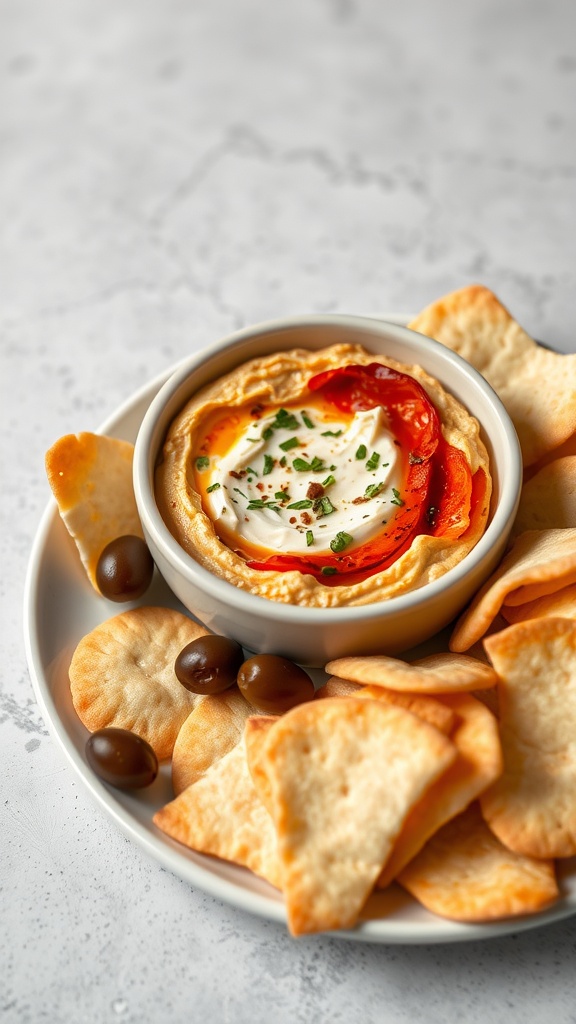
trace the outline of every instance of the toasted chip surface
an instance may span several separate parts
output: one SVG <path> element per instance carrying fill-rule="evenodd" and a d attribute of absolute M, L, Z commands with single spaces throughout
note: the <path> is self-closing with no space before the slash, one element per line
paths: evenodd
<path fill-rule="evenodd" d="M 174 746 L 172 757 L 172 783 L 176 796 L 203 775 L 212 764 L 223 756 L 239 742 L 243 734 L 245 722 L 249 715 L 254 714 L 254 709 L 245 699 L 236 686 L 222 693 L 205 696 L 201 701 L 197 702 L 179 730 Z"/>
<path fill-rule="evenodd" d="M 500 776 L 503 766 L 502 753 L 497 720 L 488 708 L 469 693 L 457 693 L 439 698 L 455 715 L 456 723 L 449 737 L 457 748 L 457 758 L 428 790 L 409 814 L 378 882 L 379 887 L 384 887 L 391 882 L 439 828 L 464 810 Z"/>
<path fill-rule="evenodd" d="M 46 453 L 46 473 L 61 516 L 77 546 L 82 563 L 94 588 L 98 591 L 95 572 L 99 556 L 108 543 L 118 537 L 128 535 L 144 537 L 135 501 L 132 481 L 133 445 L 123 440 L 87 432 L 62 436 Z"/>
<path fill-rule="evenodd" d="M 487 827 L 475 803 L 463 813 L 446 824 L 428 843 L 412 862 L 405 867 L 399 877 L 399 883 L 430 911 L 448 918 L 465 922 L 480 922 L 537 912 L 555 902 L 559 895 L 553 861 L 539 860 L 514 853 L 503 846 Z"/>
<path fill-rule="evenodd" d="M 457 622 L 450 640 L 450 649 L 456 652 L 465 651 L 484 636 L 503 604 L 518 605 L 556 591 L 576 581 L 576 529 L 562 529 L 558 530 L 528 531 L 519 536 L 496 570 L 479 591 Z"/>
<path fill-rule="evenodd" d="M 455 351 L 478 369 L 495 390 L 507 409 L 518 433 L 525 466 L 530 465 L 570 437 L 576 429 L 576 355 L 562 355 L 543 348 L 530 337 L 489 289 L 478 285 L 471 285 L 447 295 L 428 306 L 409 325 L 412 329 L 431 337 Z"/>
<path fill-rule="evenodd" d="M 182 648 L 208 631 L 180 612 L 163 607 L 145 606 L 124 611 L 96 627 L 79 642 L 72 657 L 69 672 L 72 699 L 77 713 L 85 726 L 91 731 L 110 726 L 132 730 L 149 742 L 160 760 L 169 757 L 181 726 L 201 697 L 188 691 L 178 680 L 173 669 L 176 658 Z"/>
<path fill-rule="evenodd" d="M 573 528 L 576 524 L 576 455 L 557 459 L 544 466 L 523 485 L 519 506 L 512 533 L 514 537 L 528 530 Z"/>
<path fill-rule="evenodd" d="M 497 679 L 494 670 L 488 665 L 472 657 L 451 652 L 445 652 L 427 656 L 410 663 L 388 656 L 354 656 L 333 660 L 326 665 L 326 671 L 340 678 L 365 685 L 381 686 L 393 690 L 433 694 L 475 690 L 495 686 Z"/>
<path fill-rule="evenodd" d="M 363 699 L 375 699 L 399 706 L 415 714 L 437 728 L 446 735 L 449 735 L 455 723 L 455 714 L 444 704 L 433 697 L 420 693 L 413 693 L 388 689 L 383 687 L 357 684 L 337 677 L 330 677 L 322 688 L 316 691 L 315 699 L 323 699 L 329 697 L 354 696 Z"/>
<path fill-rule="evenodd" d="M 268 779 L 272 815 L 278 836 L 278 848 L 289 927 L 294 935 L 354 925 L 408 812 L 429 785 L 455 758 L 455 748 L 445 736 L 407 711 L 380 701 L 341 697 L 308 702 L 291 710 L 270 728 L 259 762 Z"/>
<path fill-rule="evenodd" d="M 576 620 L 545 617 L 520 623 L 486 639 L 485 646 L 499 676 L 500 728 L 505 768 L 501 776 L 481 797 L 482 812 L 491 829 L 505 845 L 516 852 L 540 858 L 576 856 Z"/>
<path fill-rule="evenodd" d="M 275 831 L 269 814 L 257 794 L 247 765 L 245 745 L 243 737 L 229 752 L 211 766 L 204 775 L 156 813 L 153 820 L 157 827 L 173 838 L 194 850 L 221 858 L 248 868 L 278 888 L 279 881 Z"/>
<path fill-rule="evenodd" d="M 555 592 L 532 601 L 512 607 L 507 605 L 503 605 L 501 611 L 508 624 L 514 624 L 528 619 L 547 616 L 552 617 L 564 617 L 576 619 L 576 583 Z"/>

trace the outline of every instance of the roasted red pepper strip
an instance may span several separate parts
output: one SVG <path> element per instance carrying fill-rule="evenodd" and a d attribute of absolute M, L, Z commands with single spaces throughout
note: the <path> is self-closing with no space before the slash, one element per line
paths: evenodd
<path fill-rule="evenodd" d="M 439 451 L 440 458 L 435 460 L 434 485 L 428 516 L 429 533 L 434 536 L 441 536 L 451 539 L 458 539 L 469 527 L 472 498 L 472 476 L 464 454 L 458 449 L 443 442 Z"/>
<path fill-rule="evenodd" d="M 431 458 L 437 447 L 441 436 L 438 416 L 424 389 L 411 377 L 378 363 L 365 366 L 351 365 L 317 375 L 309 381 L 309 390 L 321 393 L 324 398 L 342 411 L 354 412 L 382 406 L 387 414 L 391 430 L 401 446 L 405 457 L 405 481 L 402 489 L 403 501 L 386 527 L 372 540 L 340 555 L 295 556 L 291 555 L 274 555 L 264 561 L 249 561 L 250 568 L 280 571 L 294 569 L 331 582 L 341 581 L 341 577 L 360 574 L 364 577 L 387 567 L 409 546 L 426 512 L 432 469 Z"/>
<path fill-rule="evenodd" d="M 465 532 L 469 524 L 472 498 L 472 475 L 462 452 L 446 443 L 443 439 L 438 415 L 425 390 L 414 378 L 379 363 L 352 365 L 318 374 L 309 381 L 309 388 L 344 412 L 357 412 L 380 406 L 385 410 L 391 430 L 405 454 L 406 472 L 402 493 L 403 503 L 376 538 L 342 554 L 308 556 L 274 555 L 264 561 L 248 561 L 248 567 L 255 569 L 281 571 L 298 570 L 330 584 L 355 583 L 389 567 L 411 544 L 417 534 L 427 534 L 457 538 Z"/>

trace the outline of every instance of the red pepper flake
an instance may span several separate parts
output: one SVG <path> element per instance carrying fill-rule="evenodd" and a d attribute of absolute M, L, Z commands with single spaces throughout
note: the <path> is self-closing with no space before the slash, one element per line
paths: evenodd
<path fill-rule="evenodd" d="M 320 497 L 324 495 L 324 488 L 322 484 L 318 482 L 311 482 L 308 487 L 306 493 L 306 497 L 313 500 Z"/>

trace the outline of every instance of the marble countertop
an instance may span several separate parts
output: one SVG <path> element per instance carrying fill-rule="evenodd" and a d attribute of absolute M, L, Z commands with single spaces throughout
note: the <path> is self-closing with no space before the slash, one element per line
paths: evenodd
<path fill-rule="evenodd" d="M 0 1017 L 5 1024 L 186 1021 L 391 1022 L 575 1022 L 574 919 L 502 938 L 456 945 L 374 946 L 323 936 L 295 941 L 280 926 L 230 907 L 169 873 L 121 834 L 85 791 L 49 733 L 37 705 L 26 665 L 21 610 L 29 550 L 50 494 L 43 470 L 44 451 L 63 433 L 96 429 L 129 395 L 178 359 L 242 325 L 289 313 L 415 311 L 447 292 L 474 281 L 490 286 L 530 333 L 567 352 L 576 350 L 576 12 L 565 0 L 487 0 L 483 3 L 361 0 L 295 0 L 283 5 L 257 0 L 83 0 L 2 0 L 0 221 L 2 480 L 2 533 L 0 748 L 2 910 L 0 916 Z"/>

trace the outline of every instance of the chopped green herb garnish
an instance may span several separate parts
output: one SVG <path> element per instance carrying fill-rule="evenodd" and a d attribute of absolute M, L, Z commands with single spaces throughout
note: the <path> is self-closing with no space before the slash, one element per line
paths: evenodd
<path fill-rule="evenodd" d="M 342 433 L 342 429 L 335 431 L 328 430 L 321 433 L 321 436 L 326 437 L 340 437 Z"/>
<path fill-rule="evenodd" d="M 314 457 L 310 467 L 312 471 L 317 472 L 325 468 L 324 464 L 322 459 L 318 457 Z"/>
<path fill-rule="evenodd" d="M 297 437 L 292 437 L 283 442 L 279 446 L 283 451 L 287 451 L 300 445 L 300 443 Z"/>
<path fill-rule="evenodd" d="M 366 458 L 367 450 L 366 446 L 362 444 L 357 449 L 354 457 L 358 460 L 362 460 Z"/>
<path fill-rule="evenodd" d="M 370 471 L 377 469 L 380 461 L 380 456 L 378 452 L 373 452 L 366 464 L 366 469 Z"/>
<path fill-rule="evenodd" d="M 300 458 L 297 458 L 292 461 L 293 468 L 300 472 L 310 471 L 311 467 L 310 463 Z"/>
<path fill-rule="evenodd" d="M 335 477 L 331 474 L 322 482 L 322 487 L 327 487 L 333 485 L 336 481 Z"/>
<path fill-rule="evenodd" d="M 372 498 L 376 496 L 382 490 L 384 486 L 384 481 L 379 483 L 371 484 L 367 486 L 365 490 L 364 497 L 368 498 Z"/>
<path fill-rule="evenodd" d="M 285 491 L 280 490 L 282 491 L 278 491 L 274 494 L 275 499 L 282 501 L 286 501 L 290 500 L 290 495 Z"/>
<path fill-rule="evenodd" d="M 247 511 L 251 511 L 265 509 L 269 509 L 274 511 L 279 514 L 280 510 L 278 506 L 275 503 L 261 499 L 251 499 L 247 507 Z"/>
<path fill-rule="evenodd" d="M 299 510 L 311 508 L 313 504 L 312 500 L 306 499 L 302 499 L 291 504 L 286 507 L 289 509 Z"/>
<path fill-rule="evenodd" d="M 221 486 L 219 482 L 215 482 L 208 487 L 207 486 L 206 493 L 211 493 L 216 490 L 220 488 L 220 486 Z"/>
<path fill-rule="evenodd" d="M 250 500 L 247 495 L 238 488 L 234 486 L 233 490 L 238 493 L 247 500 Z"/>
<path fill-rule="evenodd" d="M 301 414 L 304 425 L 310 429 L 314 429 L 315 425 L 308 415 L 304 410 Z"/>
<path fill-rule="evenodd" d="M 208 456 L 200 456 L 196 458 L 195 466 L 198 470 L 202 470 L 207 469 L 210 463 L 210 460 Z"/>
<path fill-rule="evenodd" d="M 323 496 L 319 502 L 321 510 L 323 515 L 328 515 L 335 511 L 335 509 L 330 500 L 328 496 Z"/>
<path fill-rule="evenodd" d="M 267 426 L 269 427 L 264 428 L 261 435 L 263 440 L 270 440 L 272 437 L 274 432 L 272 426 Z"/>
<path fill-rule="evenodd" d="M 313 545 L 314 541 L 314 537 L 313 532 L 312 530 L 307 530 L 306 533 L 306 543 L 308 547 Z"/>
<path fill-rule="evenodd" d="M 264 459 L 263 475 L 267 475 L 271 473 L 273 469 L 275 460 L 271 455 L 265 454 Z"/>
<path fill-rule="evenodd" d="M 247 467 L 246 469 L 246 473 L 257 477 L 259 475 L 258 472 L 251 467 Z"/>
<path fill-rule="evenodd" d="M 338 570 L 334 567 L 329 566 L 325 566 L 321 568 L 321 574 L 327 576 L 336 575 Z"/>
<path fill-rule="evenodd" d="M 342 551 L 352 543 L 354 537 L 343 531 L 339 531 L 330 543 L 330 548 L 334 553 L 338 553 Z"/>
<path fill-rule="evenodd" d="M 277 413 L 272 425 L 277 429 L 294 430 L 298 428 L 299 423 L 295 415 L 290 413 L 286 409 L 282 408 Z"/>
<path fill-rule="evenodd" d="M 392 500 L 391 498 L 391 503 L 401 507 L 404 506 L 405 502 L 402 499 L 399 492 L 396 488 L 391 488 L 394 496 Z"/>
<path fill-rule="evenodd" d="M 283 468 L 286 466 L 287 462 L 286 456 L 282 456 L 279 461 L 279 465 Z"/>

